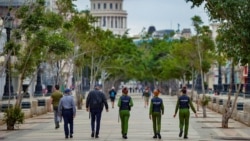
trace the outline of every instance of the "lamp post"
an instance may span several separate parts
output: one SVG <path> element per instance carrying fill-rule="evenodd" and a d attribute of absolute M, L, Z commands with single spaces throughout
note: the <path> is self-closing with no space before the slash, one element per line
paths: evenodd
<path fill-rule="evenodd" d="M 201 94 L 202 90 L 202 81 L 201 76 L 202 78 L 201 74 L 198 74 L 197 78 L 196 79 L 196 90 L 198 94 Z"/>
<path fill-rule="evenodd" d="M 245 98 L 250 98 L 250 65 L 248 65 L 248 69 L 247 73 L 248 71 L 247 76 L 247 81 L 245 85 Z"/>
<path fill-rule="evenodd" d="M 7 52 L 8 56 L 6 65 L 5 74 L 6 72 L 5 84 L 4 88 L 3 99 L 9 98 L 13 98 L 14 94 L 13 93 L 13 89 L 11 75 L 11 55 L 10 51 L 12 51 L 8 49 Z M 13 23 L 13 16 L 12 18 L 9 12 L 8 12 L 6 16 L 3 18 L 4 26 L 5 30 L 6 28 L 7 42 L 7 44 L 10 40 L 10 35 Z"/>
<path fill-rule="evenodd" d="M 42 96 L 42 82 L 41 75 L 41 71 L 40 64 L 38 67 L 37 76 L 35 90 L 34 94 L 35 98 L 37 96 Z"/>

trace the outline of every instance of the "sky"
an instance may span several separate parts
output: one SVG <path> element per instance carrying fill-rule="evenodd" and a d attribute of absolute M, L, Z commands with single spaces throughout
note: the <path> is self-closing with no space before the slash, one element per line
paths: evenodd
<path fill-rule="evenodd" d="M 202 25 L 209 25 L 209 19 L 203 7 L 195 8 L 191 9 L 191 2 L 188 3 L 184 0 L 124 0 L 123 5 L 123 10 L 127 11 L 128 15 L 127 16 L 127 26 L 130 35 L 135 35 L 139 34 L 142 30 L 144 28 L 148 29 L 149 26 L 155 26 L 156 30 L 168 29 L 172 29 L 177 30 L 178 28 L 178 23 L 180 26 L 180 31 L 184 28 L 189 28 L 192 30 L 192 34 L 195 34 L 193 28 L 191 18 L 196 15 L 201 17 L 204 24 Z M 90 0 L 77 0 L 75 3 L 79 11 L 83 10 L 90 9 Z"/>

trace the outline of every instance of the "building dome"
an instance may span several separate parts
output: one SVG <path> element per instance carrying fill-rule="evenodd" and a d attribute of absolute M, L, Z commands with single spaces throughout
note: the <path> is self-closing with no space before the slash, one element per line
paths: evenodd
<path fill-rule="evenodd" d="M 97 21 L 94 25 L 100 27 L 105 30 L 109 29 L 110 30 L 115 34 L 123 35 L 126 32 L 127 28 L 127 13 L 124 9 L 123 11 L 123 0 L 90 0 L 91 6 L 90 12 L 95 18 L 96 16 L 98 20 Z"/>

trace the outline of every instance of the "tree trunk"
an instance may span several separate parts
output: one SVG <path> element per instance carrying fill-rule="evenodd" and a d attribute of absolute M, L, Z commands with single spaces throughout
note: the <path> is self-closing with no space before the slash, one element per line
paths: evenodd
<path fill-rule="evenodd" d="M 202 106 L 203 112 L 203 118 L 206 118 L 207 116 L 206 111 L 206 107 L 208 106 Z"/>
<path fill-rule="evenodd" d="M 9 124 L 11 123 L 8 124 L 7 122 L 7 130 L 14 130 L 14 124 Z"/>

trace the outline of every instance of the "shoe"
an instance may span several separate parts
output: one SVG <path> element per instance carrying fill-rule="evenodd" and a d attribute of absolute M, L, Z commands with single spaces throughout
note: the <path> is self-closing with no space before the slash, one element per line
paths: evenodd
<path fill-rule="evenodd" d="M 71 133 L 70 138 L 73 138 L 73 135 Z"/>
<path fill-rule="evenodd" d="M 184 136 L 184 139 L 188 139 L 188 137 L 186 136 Z"/>
<path fill-rule="evenodd" d="M 60 127 L 59 122 L 57 122 L 55 128 L 56 129 L 58 129 Z"/>
<path fill-rule="evenodd" d="M 154 134 L 153 138 L 156 139 L 157 138 L 157 134 Z"/>
<path fill-rule="evenodd" d="M 184 130 L 180 130 L 179 137 L 182 137 L 183 131 Z"/>
<path fill-rule="evenodd" d="M 65 139 L 68 139 L 68 136 L 65 136 Z"/>
<path fill-rule="evenodd" d="M 161 136 L 159 132 L 157 135 L 160 140 L 161 138 Z"/>
<path fill-rule="evenodd" d="M 92 139 L 94 137 L 94 133 L 92 131 L 91 135 Z"/>
<path fill-rule="evenodd" d="M 123 138 L 126 139 L 127 139 L 127 135 L 125 134 L 123 134 Z"/>
<path fill-rule="evenodd" d="M 99 138 L 99 135 L 95 135 L 95 138 Z"/>

